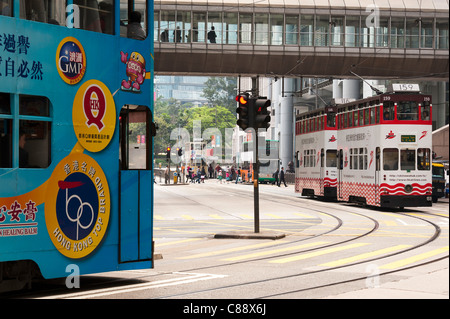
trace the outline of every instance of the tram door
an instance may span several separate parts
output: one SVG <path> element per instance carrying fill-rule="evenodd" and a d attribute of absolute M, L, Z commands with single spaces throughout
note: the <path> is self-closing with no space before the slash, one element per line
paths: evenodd
<path fill-rule="evenodd" d="M 120 229 L 119 251 L 120 257 L 120 262 L 126 262 L 144 260 L 148 260 L 152 258 L 152 233 L 153 181 L 151 168 L 152 138 L 150 130 L 151 117 L 151 112 L 146 106 L 130 105 L 125 105 L 120 112 L 120 152 L 119 156 L 120 174 Z"/>
<path fill-rule="evenodd" d="M 380 181 L 380 176 L 381 156 L 381 152 L 380 147 L 376 147 L 376 154 L 375 177 L 375 196 L 376 202 L 379 202 L 380 198 L 380 189 L 379 185 Z"/>
<path fill-rule="evenodd" d="M 344 162 L 343 149 L 340 149 L 338 153 L 338 174 L 337 193 L 338 199 L 340 199 L 343 197 L 342 194 L 342 180 L 343 168 Z"/>
<path fill-rule="evenodd" d="M 324 157 L 325 153 L 323 147 L 320 152 L 320 163 L 321 161 L 320 170 L 319 186 L 320 188 L 320 195 L 324 195 L 324 170 L 325 172 Z"/>

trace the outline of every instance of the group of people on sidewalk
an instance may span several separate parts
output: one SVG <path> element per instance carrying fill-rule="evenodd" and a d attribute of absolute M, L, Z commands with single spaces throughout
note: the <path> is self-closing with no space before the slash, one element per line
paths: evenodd
<path fill-rule="evenodd" d="M 283 182 L 285 187 L 288 187 L 287 183 L 286 185 L 285 176 L 284 167 L 281 167 L 281 171 L 277 170 L 273 175 L 273 177 L 275 180 L 273 184 L 274 185 L 276 184 L 279 188 L 282 182 Z"/>
<path fill-rule="evenodd" d="M 236 170 L 233 166 L 226 168 L 222 168 L 218 163 L 214 169 L 211 163 L 208 167 L 208 172 L 207 174 L 204 166 L 197 166 L 197 168 L 191 167 L 188 165 L 187 167 L 183 166 L 180 168 L 183 175 L 183 182 L 186 177 L 186 182 L 193 183 L 204 183 L 205 179 L 217 179 L 218 183 L 226 182 L 230 182 L 234 181 L 236 184 L 245 180 L 244 173 L 239 166 Z M 285 179 L 285 174 L 284 167 L 281 167 L 281 170 L 277 169 L 273 174 L 274 182 L 271 184 L 280 187 L 282 182 L 286 188 L 287 186 Z M 169 184 L 170 174 L 169 166 L 167 166 L 164 172 L 165 180 L 165 184 Z M 247 174 L 247 181 L 251 181 L 252 175 L 250 169 Z M 176 176 L 181 177 L 178 165 L 176 168 Z"/>

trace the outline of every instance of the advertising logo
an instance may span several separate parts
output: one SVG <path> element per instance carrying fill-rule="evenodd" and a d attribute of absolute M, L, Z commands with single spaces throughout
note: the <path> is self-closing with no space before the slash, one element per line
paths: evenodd
<path fill-rule="evenodd" d="M 92 125 L 96 125 L 99 132 L 101 132 L 104 126 L 103 119 L 105 114 L 106 106 L 106 101 L 105 96 L 101 88 L 95 85 L 91 85 L 86 91 L 84 95 L 83 102 L 83 108 L 84 114 L 87 120 L 85 124 L 89 127 Z"/>
<path fill-rule="evenodd" d="M 396 136 L 392 131 L 392 130 L 387 134 L 385 139 L 392 139 L 396 137 Z"/>
<path fill-rule="evenodd" d="M 97 248 L 106 232 L 110 214 L 110 196 L 108 184 L 103 171 L 96 161 L 87 155 L 80 153 L 76 153 L 68 156 L 59 163 L 55 169 L 49 182 L 48 188 L 49 200 L 46 204 L 47 213 L 46 211 L 46 223 L 50 238 L 57 249 L 67 257 L 75 259 L 87 256 Z"/>
<path fill-rule="evenodd" d="M 74 99 L 72 114 L 73 124 L 76 136 L 81 145 L 86 149 L 92 152 L 97 152 L 101 151 L 108 145 L 112 138 L 114 133 L 116 120 L 116 111 L 113 97 L 106 85 L 99 81 L 95 80 L 90 80 L 81 85 Z"/>
<path fill-rule="evenodd" d="M 146 72 L 145 68 L 146 64 L 144 57 L 140 53 L 136 52 L 132 52 L 128 59 L 128 53 L 121 52 L 121 62 L 126 64 L 126 76 L 129 78 L 126 80 L 122 80 L 121 86 L 121 90 L 126 91 L 130 91 L 134 93 L 141 93 L 141 85 L 143 84 L 146 77 Z"/>
<path fill-rule="evenodd" d="M 60 43 L 57 49 L 56 54 L 56 63 L 58 72 L 63 80 L 68 84 L 73 85 L 79 83 L 83 77 L 85 73 L 86 69 L 86 57 L 85 52 L 80 42 L 76 38 L 70 37 L 65 37 Z"/>

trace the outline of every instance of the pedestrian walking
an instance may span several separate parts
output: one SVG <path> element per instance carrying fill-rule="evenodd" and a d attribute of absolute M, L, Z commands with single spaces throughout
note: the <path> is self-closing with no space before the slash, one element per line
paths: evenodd
<path fill-rule="evenodd" d="M 164 172 L 165 180 L 165 184 L 168 184 L 169 182 L 169 175 L 170 171 L 169 170 L 169 166 L 167 165 L 165 170 Z"/>
<path fill-rule="evenodd" d="M 278 187 L 278 179 L 279 181 L 278 177 L 279 173 L 279 169 L 277 168 L 276 172 L 273 173 L 273 176 L 274 180 L 273 185 L 277 185 Z"/>
<path fill-rule="evenodd" d="M 287 185 L 285 181 L 285 178 L 284 167 L 282 167 L 280 172 L 279 175 L 278 187 L 280 187 L 281 182 L 283 182 L 286 188 L 287 186 Z"/>
<path fill-rule="evenodd" d="M 241 167 L 238 167 L 236 172 L 237 176 L 236 174 L 236 179 L 235 184 L 237 184 L 240 178 L 241 173 L 240 168 Z"/>

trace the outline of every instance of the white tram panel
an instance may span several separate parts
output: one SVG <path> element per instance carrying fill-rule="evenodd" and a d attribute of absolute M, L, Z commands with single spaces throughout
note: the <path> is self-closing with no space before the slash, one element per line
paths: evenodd
<path fill-rule="evenodd" d="M 338 127 L 338 175 L 337 196 L 340 201 L 360 202 L 368 205 L 390 207 L 431 206 L 431 193 L 432 189 L 431 162 L 432 129 L 431 120 L 431 97 L 419 94 L 410 95 L 391 94 L 377 96 L 378 100 L 363 100 L 368 107 L 359 108 L 339 106 L 338 119 L 341 123 Z M 353 117 L 359 112 L 359 120 L 365 120 L 363 125 L 343 126 L 343 122 Z M 372 114 L 378 114 L 379 118 L 374 121 L 370 120 Z M 416 105 L 407 112 L 404 105 Z M 392 108 L 390 118 L 387 110 L 390 104 Z M 366 114 L 370 114 L 368 122 L 365 118 Z"/>
<path fill-rule="evenodd" d="M 300 117 L 296 123 L 296 152 L 295 191 L 303 196 L 318 196 L 336 199 L 337 173 L 337 160 L 336 156 L 337 144 L 337 132 L 335 127 L 334 114 L 327 116 L 323 113 L 317 117 L 305 118 Z M 315 123 L 315 129 L 311 132 L 307 132 L 311 128 L 311 123 Z M 308 126 L 306 129 L 306 121 L 308 121 Z"/>

